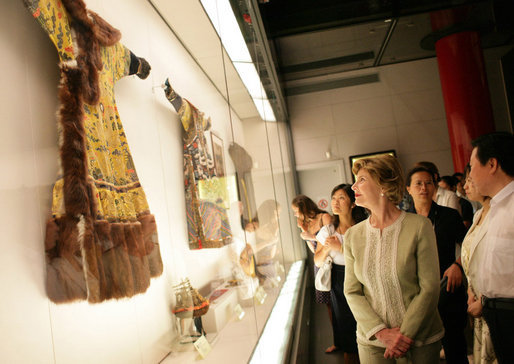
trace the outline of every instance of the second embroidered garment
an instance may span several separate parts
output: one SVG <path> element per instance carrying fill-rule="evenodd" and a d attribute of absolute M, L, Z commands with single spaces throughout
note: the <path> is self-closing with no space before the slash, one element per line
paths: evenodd
<path fill-rule="evenodd" d="M 213 160 L 207 148 L 205 133 L 211 126 L 209 119 L 186 99 L 181 98 L 182 102 L 178 112 L 183 128 L 184 178 L 189 245 L 191 249 L 218 248 L 230 243 L 232 235 L 226 210 L 221 203 L 200 199 L 199 186 L 202 181 L 207 181 L 217 179 Z M 204 183 L 208 187 L 214 184 Z"/>

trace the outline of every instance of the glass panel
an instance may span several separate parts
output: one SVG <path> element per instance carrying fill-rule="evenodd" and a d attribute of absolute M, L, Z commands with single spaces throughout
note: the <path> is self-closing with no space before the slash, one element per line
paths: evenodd
<path fill-rule="evenodd" d="M 217 91 L 221 93 L 225 99 L 227 98 L 222 53 L 222 49 L 217 34 L 211 30 L 213 26 L 210 20 L 199 1 L 187 1 L 149 0 L 172 31 L 186 48 L 193 58 L 193 59 L 208 77 L 215 87 Z"/>
<path fill-rule="evenodd" d="M 213 61 L 200 59 L 195 52 L 200 52 L 195 44 L 184 43 L 207 75 L 221 92 L 225 100 L 224 105 L 218 105 L 217 110 L 199 109 L 196 116 L 200 121 L 195 129 L 203 125 L 203 140 L 199 137 L 200 147 L 208 151 L 202 156 L 198 151 L 185 149 L 185 161 L 190 164 L 189 180 L 186 167 L 186 181 L 192 181 L 186 189 L 186 197 L 196 182 L 197 199 L 186 200 L 188 225 L 195 224 L 195 211 L 199 209 L 204 228 L 204 236 L 189 236 L 189 244 L 194 250 L 180 252 L 188 262 L 197 255 L 208 256 L 214 261 L 224 262 L 226 268 L 218 270 L 208 279 L 198 280 L 198 274 L 204 267 L 183 267 L 179 274 L 190 280 L 173 277 L 174 306 L 172 311 L 176 325 L 173 350 L 181 361 L 190 357 L 177 352 L 190 350 L 204 330 L 214 356 L 227 351 L 228 346 L 233 346 L 233 336 L 245 337 L 245 344 L 239 347 L 232 363 L 248 361 L 278 297 L 292 263 L 305 258 L 305 248 L 296 231 L 296 222 L 290 211 L 290 201 L 296 195 L 287 126 L 284 121 L 270 122 L 263 119 L 276 119 L 272 107 L 276 101 L 268 102 L 270 84 L 257 38 L 250 22 L 245 22 L 244 14 L 249 14 L 248 4 L 231 2 L 239 25 L 244 31 L 244 37 L 252 62 L 239 63 L 245 52 L 231 44 L 223 47 L 221 38 L 215 41 L 220 50 L 219 59 Z M 212 27 L 222 33 L 226 31 L 227 2 L 220 0 L 206 0 L 201 2 L 211 17 Z M 223 231 L 226 226 L 230 234 L 216 250 L 215 245 L 206 235 L 210 232 Z M 194 43 L 189 28 L 178 23 L 178 33 Z M 192 122 L 184 119 L 181 103 L 176 109 L 184 126 Z M 185 97 L 193 104 L 199 96 L 193 93 Z M 180 7 L 175 7 L 174 21 L 180 18 Z M 160 1 L 158 7 L 170 11 L 169 6 Z M 205 310 L 203 297 L 210 300 L 209 309 Z M 223 82 L 218 82 L 219 66 L 223 75 Z M 192 161 L 203 166 L 199 169 Z M 204 175 L 206 165 L 209 173 Z M 233 36 L 231 42 L 238 42 Z"/>
<path fill-rule="evenodd" d="M 294 232 L 289 205 L 295 194 L 287 127 L 283 120 L 272 122 L 266 121 L 275 102 L 265 82 L 257 85 L 256 99 L 272 101 L 260 113 L 217 36 L 199 1 L 157 0 L 126 3 L 90 0 L 87 5 L 123 32 L 123 39 L 137 55 L 146 59 L 151 66 L 150 76 L 143 81 L 136 76 L 124 77 L 109 89 L 116 97 L 116 105 L 109 105 L 109 111 L 120 109 L 116 124 L 106 121 L 104 128 L 123 136 L 123 146 L 130 145 L 131 160 L 123 165 L 140 178 L 133 186 L 143 186 L 149 206 L 140 204 L 155 216 L 154 231 L 130 220 L 128 228 L 112 218 L 112 231 L 88 230 L 88 246 L 78 250 L 70 262 L 94 262 L 106 270 L 97 276 L 86 268 L 77 270 L 57 260 L 85 294 L 75 302 L 49 304 L 45 279 L 54 271 L 46 265 L 44 253 L 44 227 L 52 206 L 52 187 L 59 169 L 55 111 L 59 74 L 57 53 L 33 18 L 43 11 L 38 8 L 28 13 L 19 2 L 18 11 L 4 27 L 14 26 L 15 32 L 26 35 L 31 47 L 23 47 L 24 42 L 7 42 L 16 57 L 6 57 L 18 80 L 32 79 L 34 87 L 27 88 L 28 82 L 21 82 L 10 91 L 17 95 L 16 108 L 6 108 L 9 118 L 26 124 L 33 139 L 27 143 L 26 130 L 14 123 L 6 127 L 6 135 L 14 135 L 19 148 L 5 154 L 18 162 L 9 164 L 8 176 L 21 175 L 14 165 L 23 167 L 23 184 L 37 187 L 35 192 L 12 194 L 20 182 L 10 178 L 4 194 L 16 209 L 9 220 L 15 226 L 9 234 L 17 244 L 9 253 L 17 256 L 24 282 L 23 289 L 8 287 L 11 297 L 25 296 L 26 312 L 34 312 L 33 321 L 42 323 L 37 341 L 45 344 L 36 351 L 44 361 L 71 362 L 129 362 L 138 357 L 144 362 L 181 363 L 196 362 L 199 353 L 217 362 L 232 363 L 248 362 L 289 273 L 301 271 L 304 248 Z M 116 274 L 117 283 L 128 286 L 131 275 L 142 280 L 136 292 L 114 298 L 115 284 L 101 285 L 110 296 L 103 302 L 92 305 L 87 302 L 88 287 L 79 282 L 86 277 L 95 289 Z M 21 310 L 8 328 L 16 333 L 13 348 L 6 356 L 15 359 L 28 345 Z M 146 267 L 152 264 L 145 254 L 158 235 L 163 272 L 151 277 L 144 275 Z M 120 155 L 107 141 L 95 139 L 97 150 Z M 130 62 L 137 60 L 120 46 L 124 60 L 118 70 L 128 71 Z M 56 19 L 67 20 L 60 0 L 44 0 L 58 7 Z M 258 54 L 255 37 L 244 40 L 252 45 L 252 57 Z M 259 76 L 264 72 L 258 55 L 253 66 Z M 113 60 L 106 49 L 102 46 L 102 61 Z M 99 232 L 118 237 L 116 246 Z M 127 197 L 105 207 L 123 207 Z M 31 225 L 30 240 L 21 222 Z M 52 130 L 54 137 L 33 131 Z M 83 258 L 82 252 L 94 247 L 94 252 Z M 98 116 L 104 112 L 103 105 L 98 104 Z M 34 200 L 27 209 L 27 198 Z M 115 82 L 104 74 L 109 84 Z"/>

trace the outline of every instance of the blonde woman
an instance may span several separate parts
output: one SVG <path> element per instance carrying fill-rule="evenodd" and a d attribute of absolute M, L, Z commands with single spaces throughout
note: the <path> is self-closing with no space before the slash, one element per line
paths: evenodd
<path fill-rule="evenodd" d="M 396 158 L 389 156 L 361 159 L 355 162 L 352 170 L 356 177 L 356 181 L 352 188 L 355 192 L 356 204 L 369 210 L 371 214 L 368 219 L 349 228 L 344 237 L 344 247 L 346 267 L 344 289 L 345 296 L 357 322 L 357 341 L 360 360 L 364 363 L 400 363 L 430 364 L 439 362 L 440 341 L 444 334 L 442 323 L 437 311 L 440 282 L 436 239 L 431 223 L 426 217 L 401 211 L 397 207 L 402 198 L 405 188 L 402 170 Z"/>
<path fill-rule="evenodd" d="M 469 176 L 469 164 L 465 172 L 465 183 L 464 188 L 468 199 L 482 203 L 482 208 L 475 213 L 473 222 L 462 244 L 461 257 L 463 269 L 468 279 L 468 313 L 474 317 L 473 328 L 474 332 L 473 349 L 473 360 L 475 364 L 490 364 L 497 363 L 496 357 L 490 335 L 489 328 L 485 320 L 482 316 L 481 294 L 476 288 L 476 284 L 477 266 L 480 256 L 485 248 L 483 241 L 487 230 L 488 219 L 490 206 L 490 198 L 479 193 Z"/>

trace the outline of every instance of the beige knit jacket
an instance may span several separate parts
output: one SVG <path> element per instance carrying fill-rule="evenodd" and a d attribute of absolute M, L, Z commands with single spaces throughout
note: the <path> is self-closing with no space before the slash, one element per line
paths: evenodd
<path fill-rule="evenodd" d="M 350 228 L 344 236 L 344 251 L 346 262 L 344 290 L 345 296 L 357 322 L 357 341 L 361 344 L 385 347 L 375 336 L 377 332 L 385 328 L 399 327 L 402 334 L 414 340 L 414 346 L 426 345 L 440 340 L 445 333 L 437 309 L 440 286 L 438 257 L 435 233 L 429 219 L 419 215 L 402 212 L 399 218 L 391 225 L 381 231 L 371 226 L 368 219 Z"/>

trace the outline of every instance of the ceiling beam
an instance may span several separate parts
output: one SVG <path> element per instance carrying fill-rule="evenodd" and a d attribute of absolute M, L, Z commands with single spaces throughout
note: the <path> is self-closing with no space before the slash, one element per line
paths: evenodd
<path fill-rule="evenodd" d="M 375 67 L 379 66 L 381 62 L 383 56 L 391 38 L 395 28 L 398 22 L 398 18 L 394 18 L 393 20 L 392 18 L 390 25 L 382 43 L 379 51 L 373 65 Z"/>

